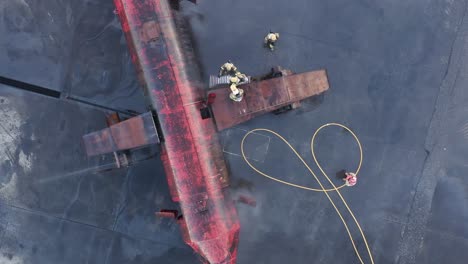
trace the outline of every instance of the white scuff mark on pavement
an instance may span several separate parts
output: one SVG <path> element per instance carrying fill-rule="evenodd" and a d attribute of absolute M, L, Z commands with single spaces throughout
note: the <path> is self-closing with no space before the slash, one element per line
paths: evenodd
<path fill-rule="evenodd" d="M 2 101 L 0 113 L 1 126 L 0 133 L 0 151 L 2 147 L 1 145 L 10 144 L 10 145 L 14 144 L 16 140 L 18 140 L 21 134 L 20 128 L 21 124 L 21 117 L 19 113 L 14 109 L 13 105 L 8 98 L 2 97 L 0 95 L 0 101 Z"/>
<path fill-rule="evenodd" d="M 0 263 L 17 264 L 21 264 L 25 263 L 22 257 L 8 252 L 3 252 L 5 253 L 0 254 Z M 12 252 L 15 252 L 17 250 L 12 250 Z"/>
<path fill-rule="evenodd" d="M 31 157 L 29 157 L 22 152 L 17 159 L 16 155 L 21 142 L 21 126 L 23 122 L 21 116 L 17 111 L 18 105 L 17 103 L 8 98 L 0 96 L 0 165 L 6 164 L 10 166 L 18 165 L 20 159 L 20 165 L 30 169 L 31 167 Z M 17 179 L 17 175 L 16 170 L 12 170 L 11 172 L 0 175 L 1 184 L 0 187 L 0 198 L 8 201 L 9 200 L 17 196 L 17 191 L 16 187 Z"/>
<path fill-rule="evenodd" d="M 47 12 L 48 15 L 52 24 L 53 23 L 55 22 L 53 17 L 50 12 Z"/>
<path fill-rule="evenodd" d="M 15 109 L 9 99 L 0 96 L 0 100 L 2 103 L 0 109 L 0 163 L 7 161 L 14 162 L 14 155 L 17 149 L 21 134 L 20 128 L 21 124 L 21 117 Z"/>
<path fill-rule="evenodd" d="M 27 173 L 31 171 L 32 165 L 32 155 L 27 155 L 21 150 L 20 154 L 19 152 L 18 165 L 22 167 L 24 171 L 25 172 Z"/>
<path fill-rule="evenodd" d="M 461 132 L 463 136 L 467 141 L 468 139 L 468 122 L 466 123 L 460 128 L 459 132 Z"/>
<path fill-rule="evenodd" d="M 13 172 L 11 176 L 11 178 L 9 182 L 5 184 L 2 183 L 2 185 L 0 191 L 0 199 L 3 201 L 10 202 L 16 198 L 17 196 L 18 198 L 17 191 L 17 187 L 16 189 L 18 179 L 17 174 L 16 172 Z"/>
<path fill-rule="evenodd" d="M 0 249 L 0 263 L 15 264 L 20 264 L 31 263 L 31 261 L 25 253 L 24 251 L 18 251 L 17 245 L 8 243 L 4 243 Z M 24 231 L 25 227 L 23 226 L 24 222 L 23 219 L 15 218 L 15 214 L 6 214 L 6 216 L 4 215 L 8 221 L 5 232 L 7 234 L 12 238 L 16 240 L 23 236 L 25 232 Z"/>

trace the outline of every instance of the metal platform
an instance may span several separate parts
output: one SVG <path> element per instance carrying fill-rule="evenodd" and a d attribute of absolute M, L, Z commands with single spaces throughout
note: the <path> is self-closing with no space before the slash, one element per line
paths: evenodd
<path fill-rule="evenodd" d="M 83 136 L 83 142 L 88 156 L 91 156 L 136 148 L 146 146 L 146 145 L 159 143 L 159 139 L 154 120 L 151 112 L 146 113 L 113 125 L 100 131 L 93 132 Z"/>
<path fill-rule="evenodd" d="M 218 131 L 220 131 L 246 121 L 255 117 L 312 96 L 317 95 L 329 89 L 329 85 L 325 69 L 298 74 L 294 74 L 261 81 L 255 81 L 248 84 L 238 86 L 245 91 L 244 99 L 239 102 L 232 101 L 229 97 L 230 91 L 227 84 L 209 92 L 216 94 L 216 99 L 211 107 Z"/>

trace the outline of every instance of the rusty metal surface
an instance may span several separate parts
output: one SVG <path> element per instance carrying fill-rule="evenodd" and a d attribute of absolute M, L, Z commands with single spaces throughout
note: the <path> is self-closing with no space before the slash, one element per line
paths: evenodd
<path fill-rule="evenodd" d="M 165 218 L 177 219 L 178 215 L 178 211 L 176 210 L 170 210 L 164 209 L 154 213 L 156 217 Z"/>
<path fill-rule="evenodd" d="M 228 98 L 230 91 L 227 85 L 210 91 L 210 93 L 216 94 L 216 99 L 211 106 L 218 131 L 220 131 L 249 120 L 260 115 L 273 111 L 287 105 L 321 93 L 329 89 L 329 85 L 325 69 L 298 74 L 294 74 L 261 81 L 258 81 L 239 86 L 245 91 L 244 99 L 240 102 L 234 102 Z"/>
<path fill-rule="evenodd" d="M 107 128 L 83 136 L 83 140 L 87 155 L 91 156 L 140 147 L 152 144 L 158 143 L 159 139 L 151 112 L 148 112 L 113 125 Z"/>
<path fill-rule="evenodd" d="M 284 83 L 290 95 L 291 100 L 301 100 L 306 98 L 323 92 L 329 88 L 328 78 L 325 70 L 321 70 L 315 71 L 291 75 L 283 78 L 285 82 Z"/>
<path fill-rule="evenodd" d="M 228 173 L 213 121 L 209 119 L 202 119 L 200 112 L 205 95 L 201 75 L 187 28 L 177 14 L 171 10 L 171 1 L 165 0 L 156 1 L 148 0 L 114 0 L 123 30 L 143 89 L 152 109 L 157 113 L 163 139 L 161 146 L 161 155 L 173 200 L 179 202 L 183 216 L 179 221 L 185 242 L 209 263 L 236 263 L 238 240 L 240 226 L 236 210 L 227 190 Z"/>
<path fill-rule="evenodd" d="M 255 199 L 254 198 L 243 195 L 240 195 L 237 201 L 241 203 L 243 203 L 252 207 L 256 207 L 257 203 Z"/>
<path fill-rule="evenodd" d="M 115 125 L 116 124 L 120 122 L 121 122 L 120 118 L 118 114 L 119 113 L 113 112 L 115 113 L 110 114 L 107 116 L 106 117 L 106 122 L 107 126 Z"/>

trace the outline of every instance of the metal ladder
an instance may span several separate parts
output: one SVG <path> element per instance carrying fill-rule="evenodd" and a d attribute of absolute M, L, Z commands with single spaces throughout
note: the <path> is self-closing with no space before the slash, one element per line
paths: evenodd
<path fill-rule="evenodd" d="M 209 87 L 210 89 L 216 86 L 225 84 L 229 84 L 230 75 L 229 77 L 228 75 L 219 77 L 214 75 L 210 75 L 209 80 Z M 242 82 L 238 85 L 240 85 L 252 82 L 251 81 L 251 76 L 247 76 L 247 80 L 246 82 Z"/>

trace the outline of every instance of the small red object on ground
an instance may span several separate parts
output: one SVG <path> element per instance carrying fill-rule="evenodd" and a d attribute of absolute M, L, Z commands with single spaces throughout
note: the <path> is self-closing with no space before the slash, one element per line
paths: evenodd
<path fill-rule="evenodd" d="M 345 181 L 347 186 L 354 186 L 357 182 L 357 177 L 354 173 L 348 172 L 344 175 L 346 175 Z"/>
<path fill-rule="evenodd" d="M 238 202 L 240 202 L 253 207 L 256 207 L 256 200 L 250 197 L 244 196 L 245 195 L 240 195 L 238 199 Z"/>

